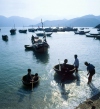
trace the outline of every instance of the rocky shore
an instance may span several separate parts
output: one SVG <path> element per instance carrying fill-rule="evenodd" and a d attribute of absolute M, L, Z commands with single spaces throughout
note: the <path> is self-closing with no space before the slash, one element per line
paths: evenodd
<path fill-rule="evenodd" d="M 75 109 L 100 109 L 100 92 L 94 96 L 93 97 L 88 99 L 82 103 L 80 105 L 79 103 L 79 107 L 78 105 Z"/>

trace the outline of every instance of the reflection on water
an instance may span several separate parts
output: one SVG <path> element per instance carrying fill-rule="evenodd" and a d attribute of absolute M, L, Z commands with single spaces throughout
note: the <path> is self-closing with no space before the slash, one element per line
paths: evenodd
<path fill-rule="evenodd" d="M 75 73 L 76 79 L 76 85 L 79 86 L 80 86 L 80 77 L 79 73 Z"/>
<path fill-rule="evenodd" d="M 33 56 L 35 56 L 38 62 L 39 61 L 43 63 L 48 63 L 49 61 L 49 56 L 48 52 L 43 53 L 33 52 Z"/>
<path fill-rule="evenodd" d="M 61 81 L 62 77 L 56 73 L 54 75 L 54 81 L 55 79 L 56 83 L 63 84 L 69 84 L 74 81 L 76 80 L 76 79 L 75 75 L 71 75 L 65 78 L 67 79 L 63 82 Z"/>
<path fill-rule="evenodd" d="M 97 87 L 96 89 L 95 85 L 92 83 L 89 84 L 91 95 L 92 96 L 100 92 L 100 91 Z"/>

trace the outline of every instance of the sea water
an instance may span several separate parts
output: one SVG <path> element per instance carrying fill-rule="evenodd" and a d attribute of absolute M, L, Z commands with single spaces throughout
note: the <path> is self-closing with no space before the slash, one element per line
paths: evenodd
<path fill-rule="evenodd" d="M 23 29 L 20 27 L 16 27 L 17 30 L 15 35 L 11 35 L 10 32 L 11 27 L 2 27 L 0 33 L 1 38 L 0 39 L 0 109 L 73 109 L 81 103 L 88 98 L 89 98 L 96 94 L 100 91 L 100 83 L 99 85 L 100 77 L 100 55 L 99 57 L 100 51 L 100 41 L 96 39 L 87 37 L 84 35 L 77 35 L 73 33 L 75 32 L 57 32 L 52 34 L 51 37 L 47 37 L 47 41 L 50 46 L 50 47 L 46 53 L 42 54 L 37 53 L 33 51 L 29 51 L 25 50 L 24 45 L 31 45 L 31 36 L 34 35 L 35 37 L 35 33 L 27 32 L 26 34 L 17 32 L 19 29 Z M 65 83 L 61 84 L 59 79 L 53 69 L 54 65 L 59 64 L 58 58 L 60 61 L 60 63 L 63 63 L 64 59 L 68 59 L 68 64 L 73 64 L 74 62 L 74 54 L 78 54 L 79 64 L 80 62 L 78 74 L 75 75 L 78 79 L 68 80 Z M 32 69 L 32 73 L 38 73 L 41 78 L 39 84 L 32 90 L 24 87 L 22 83 L 22 78 L 26 73 L 27 75 L 27 71 L 28 67 Z M 87 61 L 95 66 L 96 70 L 96 74 L 93 77 L 92 83 L 89 85 L 87 85 L 88 78 L 87 74 L 86 67 L 84 64 L 85 61 Z M 8 41 L 6 41 L 2 40 L 2 35 L 8 35 Z M 28 29 L 28 27 L 25 28 Z"/>

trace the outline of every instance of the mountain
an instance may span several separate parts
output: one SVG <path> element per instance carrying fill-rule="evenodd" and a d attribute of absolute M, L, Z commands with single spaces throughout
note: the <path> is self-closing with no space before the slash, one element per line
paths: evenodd
<path fill-rule="evenodd" d="M 99 24 L 100 24 L 100 16 L 88 15 L 80 17 L 77 18 L 74 18 L 69 20 L 65 19 L 61 20 L 51 20 L 53 21 L 47 20 L 43 22 L 44 26 L 50 27 L 53 26 L 62 26 L 66 27 L 64 26 L 77 27 L 94 27 Z M 39 24 L 33 25 L 36 26 L 41 26 L 41 23 L 37 23 Z"/>
<path fill-rule="evenodd" d="M 38 23 L 38 22 L 32 19 L 22 17 L 16 16 L 12 16 L 8 18 L 3 16 L 0 16 L 0 27 L 13 27 L 15 25 L 17 27 L 28 26 L 32 24 L 34 25 Z"/>
<path fill-rule="evenodd" d="M 100 24 L 100 16 L 89 15 L 85 15 L 85 16 L 75 18 L 67 20 L 65 17 L 65 19 L 61 19 L 60 17 L 56 20 L 55 21 L 55 17 L 50 17 L 47 19 L 48 18 L 44 16 L 40 16 L 34 19 L 24 18 L 25 17 L 12 16 L 8 18 L 3 16 L 0 16 L 0 27 L 13 27 L 15 25 L 16 27 L 29 26 L 37 26 L 35 27 L 40 26 L 40 27 L 42 26 L 41 23 L 41 18 L 42 18 L 44 26 L 47 27 L 52 27 L 50 26 L 54 27 L 61 26 L 66 27 L 64 26 L 77 27 L 94 27 L 99 24 Z"/>

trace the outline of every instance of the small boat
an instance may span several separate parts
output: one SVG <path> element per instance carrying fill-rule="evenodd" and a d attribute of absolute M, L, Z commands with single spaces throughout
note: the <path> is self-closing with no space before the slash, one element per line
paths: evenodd
<path fill-rule="evenodd" d="M 33 46 L 31 45 L 24 45 L 25 49 L 29 50 L 33 50 Z"/>
<path fill-rule="evenodd" d="M 44 36 L 44 34 L 47 36 L 51 36 L 52 34 L 52 32 L 39 31 L 35 32 L 37 36 Z"/>
<path fill-rule="evenodd" d="M 37 31 L 33 28 L 29 28 L 28 31 L 30 32 L 34 32 Z"/>
<path fill-rule="evenodd" d="M 27 33 L 27 29 L 22 29 L 24 30 L 19 30 L 19 33 Z"/>
<path fill-rule="evenodd" d="M 57 74 L 62 76 L 65 72 L 63 72 L 62 67 L 61 69 L 62 64 L 58 64 L 56 65 L 55 65 L 53 69 L 55 70 Z M 72 75 L 75 71 L 75 67 L 73 65 L 67 64 L 66 63 L 66 68 L 68 68 L 68 73 L 67 71 L 66 75 Z"/>
<path fill-rule="evenodd" d="M 83 35 L 90 32 L 91 31 L 86 31 L 82 30 L 80 31 L 74 31 L 75 34 Z"/>
<path fill-rule="evenodd" d="M 86 37 L 94 37 L 94 38 L 98 36 L 100 36 L 100 35 L 99 31 L 98 33 L 88 33 L 87 32 Z"/>
<path fill-rule="evenodd" d="M 32 87 L 32 82 L 27 82 L 27 75 L 26 75 L 22 77 L 22 81 L 23 85 L 30 87 Z M 33 82 L 33 86 L 37 84 L 39 81 L 39 77 L 38 80 Z M 33 75 L 32 75 L 33 77 L 35 76 Z"/>
<path fill-rule="evenodd" d="M 46 36 L 51 36 L 52 34 L 52 32 L 46 32 L 46 34 L 45 32 Z"/>
<path fill-rule="evenodd" d="M 17 34 L 16 33 L 16 29 L 11 29 L 10 31 L 11 35 Z"/>
<path fill-rule="evenodd" d="M 13 26 L 15 27 L 10 30 L 11 35 L 17 34 L 16 33 L 15 25 Z"/>
<path fill-rule="evenodd" d="M 8 36 L 6 35 L 2 35 L 2 39 L 7 41 L 8 40 Z"/>
<path fill-rule="evenodd" d="M 45 52 L 48 50 L 49 46 L 47 42 L 43 42 L 39 43 L 34 43 L 33 46 L 33 50 L 37 52 L 42 52 L 40 53 Z"/>

